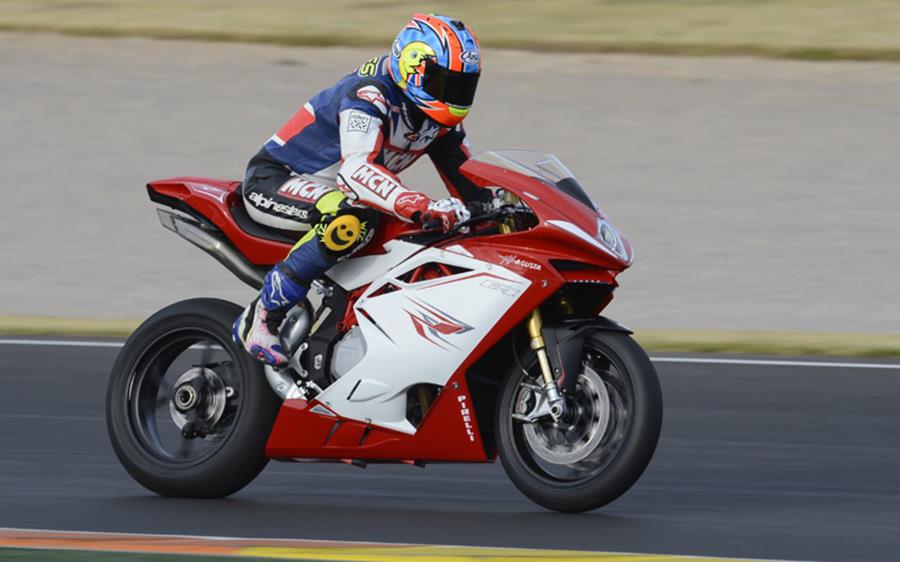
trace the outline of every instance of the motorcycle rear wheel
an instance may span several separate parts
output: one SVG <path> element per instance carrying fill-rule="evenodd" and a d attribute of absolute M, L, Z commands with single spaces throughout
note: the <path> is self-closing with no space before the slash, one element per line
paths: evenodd
<path fill-rule="evenodd" d="M 268 385 L 262 366 L 231 339 L 232 323 L 242 310 L 238 305 L 223 300 L 202 298 L 182 301 L 162 309 L 147 320 L 128 338 L 113 367 L 107 391 L 107 423 L 109 436 L 116 455 L 129 474 L 144 487 L 158 494 L 171 497 L 218 498 L 233 494 L 251 482 L 268 463 L 263 451 L 281 402 Z"/>
<path fill-rule="evenodd" d="M 539 367 L 534 359 L 524 365 L 525 373 L 516 365 L 506 377 L 499 400 L 496 421 L 499 454 L 507 474 L 520 491 L 539 505 L 561 512 L 580 512 L 595 509 L 613 501 L 626 492 L 640 477 L 650 462 L 658 441 L 662 419 L 662 397 L 655 369 L 643 349 L 627 334 L 598 330 L 585 337 L 582 353 L 582 368 L 575 392 L 566 398 L 569 416 L 561 422 L 554 422 L 548 415 L 530 424 L 520 418 L 537 404 L 534 393 L 540 378 Z"/>

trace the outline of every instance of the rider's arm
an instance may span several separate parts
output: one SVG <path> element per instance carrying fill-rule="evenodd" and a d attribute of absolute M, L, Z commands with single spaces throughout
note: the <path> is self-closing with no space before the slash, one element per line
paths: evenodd
<path fill-rule="evenodd" d="M 464 129 L 461 124 L 439 136 L 429 147 L 428 153 L 434 165 L 450 193 L 467 203 L 474 201 L 489 202 L 492 196 L 489 190 L 479 188 L 459 171 L 460 166 L 470 157 L 469 146 Z"/>
<path fill-rule="evenodd" d="M 419 222 L 428 209 L 430 199 L 424 194 L 406 189 L 397 176 L 383 166 L 382 147 L 384 136 L 389 133 L 389 107 L 383 96 L 374 85 L 367 85 L 360 88 L 343 102 L 339 114 L 339 126 L 342 162 L 337 175 L 337 186 L 353 200 L 391 214 L 410 222 Z"/>

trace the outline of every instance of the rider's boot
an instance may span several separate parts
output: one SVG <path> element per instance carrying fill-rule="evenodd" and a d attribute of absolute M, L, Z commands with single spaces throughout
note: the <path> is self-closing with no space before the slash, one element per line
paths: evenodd
<path fill-rule="evenodd" d="M 235 321 L 233 329 L 233 337 L 254 357 L 272 366 L 281 367 L 287 365 L 289 359 L 279 337 L 279 328 L 286 316 L 287 311 L 306 296 L 307 288 L 285 274 L 276 266 L 266 276 L 262 291 Z"/>

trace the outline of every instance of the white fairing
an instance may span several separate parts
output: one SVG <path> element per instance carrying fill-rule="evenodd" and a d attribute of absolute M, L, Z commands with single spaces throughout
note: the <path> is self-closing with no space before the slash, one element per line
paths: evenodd
<path fill-rule="evenodd" d="M 347 275 L 340 284 L 346 289 L 371 276 L 374 280 L 354 306 L 361 334 L 365 341 L 365 356 L 316 398 L 339 415 L 408 433 L 414 433 L 416 428 L 406 420 L 406 392 L 414 384 L 427 383 L 444 386 L 455 371 L 530 285 L 529 280 L 505 268 L 456 253 L 431 248 L 420 251 L 398 265 L 395 261 L 399 247 L 388 254 L 377 257 L 382 273 L 373 277 L 374 263 L 358 266 L 357 275 Z M 438 263 L 466 270 L 449 276 L 410 284 L 399 280 L 403 275 L 427 263 Z M 343 267 L 353 269 L 352 262 L 366 258 L 349 259 Z M 416 246 L 403 242 L 396 242 L 401 245 Z M 382 290 L 390 283 L 389 291 Z"/>
<path fill-rule="evenodd" d="M 363 337 L 359 326 L 354 326 L 336 343 L 334 350 L 334 354 L 331 365 L 331 374 L 336 379 L 342 376 L 363 360 L 366 354 L 366 343 Z"/>
<path fill-rule="evenodd" d="M 346 291 L 356 289 L 370 283 L 417 252 L 423 249 L 423 246 L 398 240 L 391 240 L 384 244 L 386 254 L 371 255 L 354 258 L 338 263 L 327 271 L 327 276 Z"/>

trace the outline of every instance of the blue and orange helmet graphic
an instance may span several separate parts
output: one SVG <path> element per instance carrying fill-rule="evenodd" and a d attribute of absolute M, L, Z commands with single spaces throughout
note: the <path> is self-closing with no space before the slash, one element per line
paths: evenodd
<path fill-rule="evenodd" d="M 470 111 L 481 70 L 481 60 L 479 43 L 473 31 L 461 21 L 438 15 L 415 14 L 410 22 L 401 30 L 393 44 L 391 51 L 389 71 L 394 82 L 404 91 L 405 95 L 431 119 L 444 126 L 451 127 L 457 125 Z"/>

